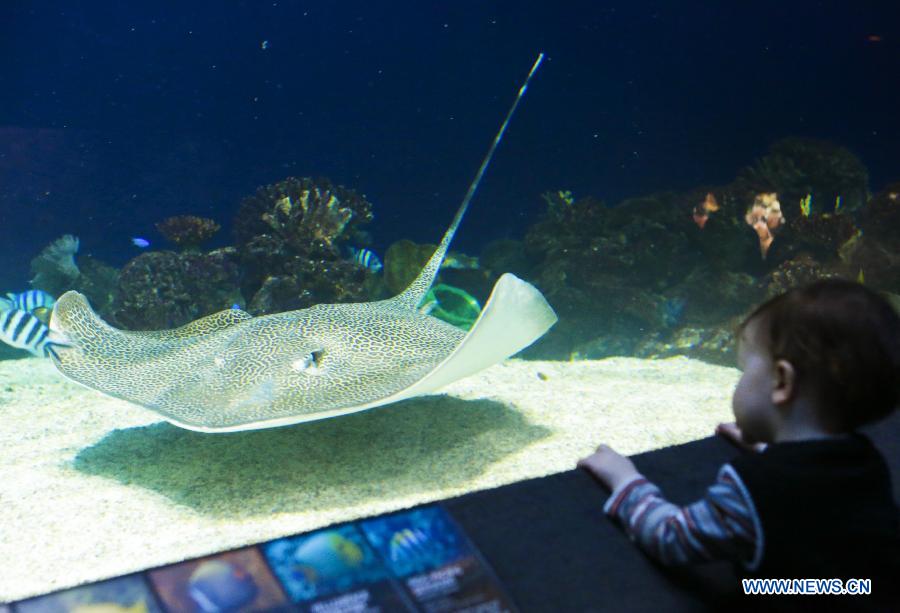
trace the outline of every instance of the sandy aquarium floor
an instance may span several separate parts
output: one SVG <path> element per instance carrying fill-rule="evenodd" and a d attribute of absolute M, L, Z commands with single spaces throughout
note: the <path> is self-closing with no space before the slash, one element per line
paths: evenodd
<path fill-rule="evenodd" d="M 709 436 L 717 422 L 730 419 L 730 396 L 738 371 L 681 358 L 654 361 L 618 358 L 570 363 L 509 361 L 448 387 L 443 395 L 426 397 L 339 418 L 276 429 L 228 434 L 201 434 L 174 427 L 145 410 L 69 383 L 44 359 L 0 361 L 0 601 L 11 600 L 353 519 L 573 468 L 576 460 L 604 441 L 629 454 Z"/>

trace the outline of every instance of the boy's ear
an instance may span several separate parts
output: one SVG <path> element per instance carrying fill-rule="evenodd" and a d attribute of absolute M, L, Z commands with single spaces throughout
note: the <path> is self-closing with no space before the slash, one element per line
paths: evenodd
<path fill-rule="evenodd" d="M 797 388 L 796 371 L 792 364 L 786 360 L 781 359 L 775 363 L 775 378 L 772 393 L 772 402 L 776 405 L 781 405 L 790 401 L 796 394 Z"/>

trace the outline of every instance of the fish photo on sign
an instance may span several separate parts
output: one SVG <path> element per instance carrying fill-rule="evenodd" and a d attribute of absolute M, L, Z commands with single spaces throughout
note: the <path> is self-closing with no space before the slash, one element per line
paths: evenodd
<path fill-rule="evenodd" d="M 195 611 L 200 612 L 223 611 L 289 611 L 288 600 L 264 560 L 261 553 L 255 548 L 245 548 L 149 571 L 149 579 L 164 605 L 170 611 Z"/>

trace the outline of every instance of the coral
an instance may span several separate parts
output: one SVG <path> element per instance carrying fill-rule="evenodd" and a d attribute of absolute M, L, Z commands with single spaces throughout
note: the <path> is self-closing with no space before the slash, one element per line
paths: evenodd
<path fill-rule="evenodd" d="M 509 239 L 500 239 L 488 243 L 481 251 L 480 262 L 483 268 L 489 271 L 499 273 L 510 272 L 519 276 L 527 276 L 535 263 L 528 259 L 523 241 Z"/>
<path fill-rule="evenodd" d="M 664 192 L 628 199 L 610 208 L 595 198 L 575 198 L 564 190 L 545 193 L 546 210 L 541 219 L 526 231 L 523 250 L 512 245 L 483 252 L 480 263 L 488 270 L 514 256 L 522 277 L 537 285 L 557 312 L 560 322 L 523 354 L 530 358 L 594 358 L 620 354 L 650 356 L 687 355 L 727 364 L 732 358 L 731 327 L 753 306 L 765 297 L 815 279 L 837 275 L 877 283 L 879 288 L 900 291 L 900 252 L 900 205 L 900 183 L 863 205 L 867 197 L 867 172 L 859 160 L 845 149 L 819 141 L 787 139 L 774 144 L 768 154 L 725 186 L 702 185 L 681 193 Z"/>
<path fill-rule="evenodd" d="M 329 303 L 359 302 L 368 300 L 374 290 L 369 282 L 376 274 L 352 262 L 344 260 L 318 261 L 296 257 L 279 267 L 279 272 L 264 277 L 261 285 L 253 292 L 248 304 L 248 311 L 256 315 L 305 308 L 316 304 Z"/>
<path fill-rule="evenodd" d="M 576 201 L 570 190 L 545 191 L 540 197 L 546 202 L 548 215 L 555 218 L 562 218 L 569 209 L 574 205 Z"/>
<path fill-rule="evenodd" d="M 114 300 L 118 283 L 119 271 L 113 267 L 90 256 L 81 256 L 79 260 L 81 275 L 72 283 L 72 289 L 83 293 L 88 299 L 93 309 L 105 317 L 109 312 Z"/>
<path fill-rule="evenodd" d="M 325 179 L 290 178 L 278 183 L 259 188 L 255 194 L 244 199 L 234 220 L 234 228 L 242 270 L 241 283 L 242 294 L 249 297 L 250 311 L 257 314 L 298 309 L 319 303 L 364 301 L 379 292 L 374 281 L 376 274 L 343 258 L 339 245 L 352 241 L 359 246 L 365 244 L 364 232 L 358 227 L 372 220 L 371 205 L 354 191 L 340 186 L 335 186 Z"/>
<path fill-rule="evenodd" d="M 577 200 L 561 213 L 549 210 L 542 219 L 528 230 L 525 237 L 526 256 L 537 263 L 531 273 L 540 287 L 551 295 L 564 287 L 582 289 L 593 295 L 596 287 L 605 287 L 604 277 L 622 275 L 619 284 L 660 290 L 677 282 L 692 266 L 701 261 L 701 255 L 692 243 L 691 236 L 699 230 L 682 207 L 683 197 L 672 192 L 627 200 L 615 207 L 605 207 L 599 200 L 588 198 Z"/>
<path fill-rule="evenodd" d="M 219 231 L 220 225 L 211 219 L 190 215 L 181 215 L 168 218 L 156 224 L 157 229 L 165 239 L 182 249 L 197 249 L 209 240 Z"/>
<path fill-rule="evenodd" d="M 762 257 L 764 259 L 774 239 L 774 235 L 784 222 L 780 204 L 776 193 L 757 194 L 744 219 L 757 233 Z"/>
<path fill-rule="evenodd" d="M 897 231 L 900 226 L 900 181 L 889 185 L 873 196 L 861 213 L 860 226 L 866 236 L 888 244 L 896 252 L 900 253 L 900 235 Z"/>
<path fill-rule="evenodd" d="M 842 246 L 854 237 L 858 231 L 849 215 L 828 213 L 812 213 L 808 216 L 801 216 L 791 222 L 791 233 L 793 238 L 819 258 L 826 260 L 834 259 L 838 254 Z"/>
<path fill-rule="evenodd" d="M 856 233 L 840 247 L 838 251 L 845 276 L 851 278 L 863 278 L 867 284 L 892 292 L 900 292 L 900 235 L 896 232 L 900 224 L 900 183 L 894 183 L 877 193 L 860 213 L 860 232 Z"/>
<path fill-rule="evenodd" d="M 79 249 L 79 238 L 67 234 L 56 240 L 44 248 L 37 257 L 32 260 L 30 265 L 32 276 L 31 285 L 35 288 L 44 290 L 56 296 L 60 295 L 71 288 L 80 273 L 74 257 Z"/>
<path fill-rule="evenodd" d="M 239 244 L 243 244 L 262 234 L 272 234 L 284 240 L 295 250 L 302 251 L 309 242 L 322 243 L 329 246 L 343 239 L 351 238 L 356 226 L 370 222 L 372 218 L 371 206 L 367 200 L 352 190 L 334 185 L 326 179 L 296 178 L 291 177 L 278 183 L 259 188 L 255 194 L 242 200 L 235 222 L 235 234 Z"/>
<path fill-rule="evenodd" d="M 232 248 L 224 248 L 205 254 L 188 252 L 180 253 L 165 251 L 143 253 L 126 264 L 120 273 L 118 285 L 110 315 L 116 324 L 129 329 L 152 330 L 177 327 L 200 317 L 243 303 L 239 288 L 239 278 L 236 251 Z"/>
<path fill-rule="evenodd" d="M 418 244 L 406 239 L 402 239 L 390 245 L 385 253 L 384 262 L 384 278 L 388 291 L 393 295 L 401 293 L 416 277 L 433 254 L 437 246 L 432 244 Z"/>
<path fill-rule="evenodd" d="M 525 239 L 526 255 L 537 258 L 542 258 L 549 254 L 579 247 L 589 242 L 592 236 L 596 236 L 602 233 L 608 220 L 608 209 L 602 201 L 589 197 L 571 201 L 571 196 L 565 198 L 553 193 L 547 193 L 542 196 L 548 205 L 542 218 L 528 232 Z"/>
<path fill-rule="evenodd" d="M 543 218 L 528 230 L 525 237 L 525 261 L 533 264 L 524 276 L 539 288 L 560 316 L 560 322 L 526 354 L 530 357 L 568 358 L 580 346 L 601 338 L 586 355 L 598 357 L 606 350 L 628 354 L 648 329 L 661 325 L 665 312 L 663 306 L 668 297 L 667 290 L 681 281 L 688 272 L 703 261 L 703 254 L 696 242 L 696 235 L 710 232 L 719 222 L 710 222 L 702 232 L 691 217 L 696 197 L 667 192 L 627 200 L 614 207 L 606 207 L 597 199 L 583 198 L 564 205 L 551 200 Z M 710 190 L 703 190 L 700 200 Z"/>
<path fill-rule="evenodd" d="M 900 252 L 892 248 L 886 243 L 866 234 L 862 234 L 856 239 L 851 239 L 842 250 L 842 264 L 840 268 L 845 278 L 860 280 L 868 285 L 885 291 L 900 292 Z"/>
<path fill-rule="evenodd" d="M 868 172 L 859 158 L 845 148 L 820 140 L 797 138 L 787 138 L 774 143 L 766 155 L 740 172 L 734 186 L 741 198 L 748 200 L 757 192 L 777 192 L 786 207 L 785 214 L 791 219 L 800 216 L 800 202 L 806 195 L 812 195 L 813 201 L 820 203 L 834 203 L 841 197 L 841 207 L 847 210 L 854 210 L 863 206 L 868 198 Z"/>
<path fill-rule="evenodd" d="M 414 280 L 433 254 L 437 246 L 432 244 L 418 244 L 406 239 L 402 239 L 390 245 L 385 253 L 383 274 L 385 290 L 391 295 L 400 294 Z M 455 251 L 451 251 L 446 254 L 441 266 L 438 282 L 445 278 L 453 280 L 453 285 L 465 287 L 467 291 L 481 295 L 489 291 L 493 281 L 487 272 L 481 269 L 478 258 Z"/>
<path fill-rule="evenodd" d="M 766 297 L 770 298 L 785 292 L 792 288 L 804 285 L 820 279 L 841 276 L 838 272 L 822 265 L 808 254 L 801 254 L 800 256 L 782 263 L 773 271 L 769 274 L 765 282 Z"/>

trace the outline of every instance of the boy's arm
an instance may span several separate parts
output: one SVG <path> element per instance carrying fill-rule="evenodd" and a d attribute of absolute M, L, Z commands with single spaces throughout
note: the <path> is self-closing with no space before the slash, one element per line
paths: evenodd
<path fill-rule="evenodd" d="M 752 502 L 746 494 L 735 471 L 727 464 L 720 469 L 715 483 L 709 487 L 703 498 L 685 507 L 678 507 L 663 498 L 658 487 L 639 475 L 616 487 L 604 508 L 607 513 L 620 521 L 628 534 L 649 554 L 664 564 L 671 565 L 721 559 L 750 561 L 761 544 L 758 522 Z"/>

